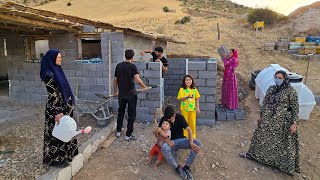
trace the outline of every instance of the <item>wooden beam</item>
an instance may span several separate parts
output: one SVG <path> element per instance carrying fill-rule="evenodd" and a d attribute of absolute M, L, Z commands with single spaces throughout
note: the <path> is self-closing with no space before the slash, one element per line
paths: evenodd
<path fill-rule="evenodd" d="M 1 13 L 0 14 L 0 20 L 4 20 L 9 22 L 20 23 L 26 24 L 30 25 L 30 27 L 36 26 L 53 29 L 57 29 L 64 30 L 70 32 L 77 32 L 77 30 L 66 26 L 60 25 L 45 22 L 37 21 L 39 20 L 34 20 L 27 18 L 16 16 L 8 15 Z"/>
<path fill-rule="evenodd" d="M 116 27 L 111 24 L 97 21 L 94 21 L 78 17 L 74 16 L 57 13 L 50 11 L 32 8 L 18 4 L 11 2 L 9 2 L 2 6 L 9 8 L 13 8 L 17 10 L 30 12 L 41 15 L 51 17 L 69 20 L 69 21 L 83 24 L 92 25 L 97 27 L 112 28 L 117 29 Z"/>
<path fill-rule="evenodd" d="M 28 32 L 43 34 L 47 33 L 49 33 L 42 30 L 38 30 L 30 28 L 18 26 L 6 25 L 0 24 L 0 29 L 15 30 L 15 31 Z"/>

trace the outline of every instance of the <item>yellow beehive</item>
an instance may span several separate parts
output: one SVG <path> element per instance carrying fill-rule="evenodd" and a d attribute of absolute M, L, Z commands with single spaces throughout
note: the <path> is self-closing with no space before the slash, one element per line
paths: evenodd
<path fill-rule="evenodd" d="M 255 29 L 260 28 L 264 28 L 264 21 L 260 21 L 262 22 L 257 22 L 253 24 L 253 28 Z"/>
<path fill-rule="evenodd" d="M 295 37 L 295 42 L 305 42 L 306 41 L 306 37 Z"/>
<path fill-rule="evenodd" d="M 317 45 L 316 54 L 320 54 L 320 44 L 318 47 Z"/>

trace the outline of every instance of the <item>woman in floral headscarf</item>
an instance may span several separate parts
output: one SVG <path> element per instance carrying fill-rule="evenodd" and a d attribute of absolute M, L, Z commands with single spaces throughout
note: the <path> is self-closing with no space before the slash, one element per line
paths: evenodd
<path fill-rule="evenodd" d="M 253 159 L 261 163 L 272 166 L 288 174 L 292 175 L 296 172 L 300 172 L 299 153 L 299 142 L 297 128 L 299 109 L 298 96 L 296 90 L 290 85 L 288 76 L 286 72 L 280 70 L 275 73 L 274 80 L 276 85 L 270 86 L 266 93 L 260 112 L 260 119 L 258 122 L 258 126 L 254 133 L 248 153 L 241 153 L 240 156 L 246 158 Z"/>
<path fill-rule="evenodd" d="M 223 61 L 225 67 L 222 85 L 222 95 L 221 102 L 223 106 L 229 109 L 233 110 L 238 108 L 238 88 L 236 76 L 235 71 L 238 65 L 238 51 L 234 49 L 230 49 L 230 55 L 229 59 L 225 53 Z"/>
<path fill-rule="evenodd" d="M 69 84 L 63 71 L 61 67 L 62 57 L 61 59 L 61 54 L 58 50 L 50 49 L 45 55 L 42 59 L 41 64 L 41 69 L 40 74 L 41 80 L 45 83 L 48 94 L 48 97 L 46 105 L 45 116 L 44 140 L 43 155 L 43 164 L 51 166 L 66 166 L 68 162 L 71 162 L 73 157 L 78 154 L 77 140 L 73 139 L 69 142 L 66 143 L 52 136 L 52 132 L 55 124 L 60 122 L 60 118 L 64 115 L 68 115 L 72 117 L 73 113 L 74 97 Z"/>

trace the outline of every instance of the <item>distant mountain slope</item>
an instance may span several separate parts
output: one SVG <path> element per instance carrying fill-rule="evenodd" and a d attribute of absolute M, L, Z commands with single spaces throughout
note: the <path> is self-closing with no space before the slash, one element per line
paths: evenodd
<path fill-rule="evenodd" d="M 320 9 L 320 1 L 318 1 L 316 2 L 306 6 L 303 6 L 297 9 L 288 15 L 290 18 L 294 18 L 301 15 L 305 13 L 311 9 Z"/>

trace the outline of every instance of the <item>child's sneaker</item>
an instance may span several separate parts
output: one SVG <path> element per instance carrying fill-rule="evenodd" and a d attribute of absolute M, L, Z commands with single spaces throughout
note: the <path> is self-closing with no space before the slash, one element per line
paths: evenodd
<path fill-rule="evenodd" d="M 125 139 L 126 141 L 137 140 L 137 138 L 133 135 L 129 136 L 130 137 L 126 136 L 125 135 Z"/>
<path fill-rule="evenodd" d="M 185 171 L 184 172 L 183 168 L 180 167 L 182 166 L 178 166 L 176 169 L 176 171 L 180 178 L 181 177 L 183 179 L 187 179 L 187 175 Z"/>
<path fill-rule="evenodd" d="M 187 178 L 189 180 L 193 180 L 194 179 L 190 169 L 188 168 L 190 167 L 185 167 L 182 169 L 186 172 Z"/>

